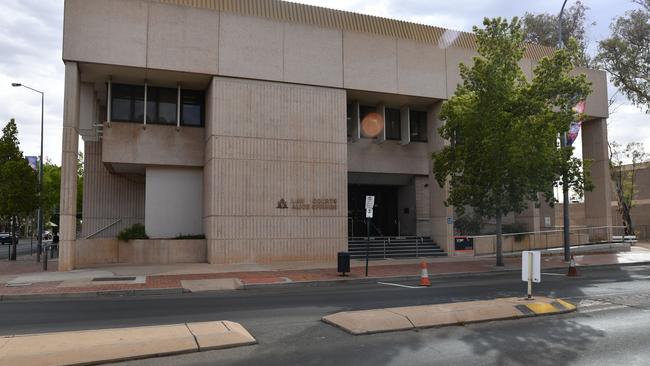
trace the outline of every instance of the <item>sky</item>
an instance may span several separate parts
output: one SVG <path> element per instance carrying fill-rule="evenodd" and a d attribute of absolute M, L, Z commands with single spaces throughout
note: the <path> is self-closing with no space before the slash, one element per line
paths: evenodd
<path fill-rule="evenodd" d="M 19 82 L 45 92 L 44 125 L 44 155 L 54 163 L 60 164 L 64 82 L 64 70 L 61 55 L 63 19 L 63 0 L 1 0 L 0 6 L 0 122 L 3 126 L 11 117 L 16 119 L 19 131 L 20 146 L 26 156 L 39 155 L 41 102 L 39 94 L 24 88 L 13 88 L 11 82 Z M 328 0 L 301 0 L 302 3 L 409 21 L 464 31 L 471 31 L 473 25 L 480 25 L 484 17 L 507 17 L 520 16 L 527 12 L 538 13 L 543 12 L 558 13 L 563 0 Z M 616 109 L 608 121 L 609 140 L 621 143 L 642 142 L 650 153 L 650 115 L 633 106 L 619 94 Z M 597 41 L 607 37 L 611 20 L 627 11 L 639 7 L 628 0 L 585 0 L 584 2 L 590 9 L 587 14 L 589 24 L 596 22 L 586 30 L 592 53 L 596 48 Z M 581 157 L 581 147 L 578 139 L 576 146 L 576 155 Z M 616 91 L 610 84 L 609 91 L 610 96 Z M 569 0 L 567 7 L 575 1 Z"/>

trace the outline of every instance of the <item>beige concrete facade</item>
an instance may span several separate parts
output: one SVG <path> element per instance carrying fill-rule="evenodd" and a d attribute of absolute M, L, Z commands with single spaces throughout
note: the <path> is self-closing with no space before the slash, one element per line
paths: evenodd
<path fill-rule="evenodd" d="M 213 263 L 331 258 L 346 247 L 346 216 L 347 208 L 346 172 L 346 138 L 340 124 L 345 118 L 345 92 L 339 89 L 283 84 L 218 77 L 211 84 L 208 104 L 210 119 L 206 128 L 206 155 L 204 188 L 205 200 L 204 223 L 208 245 L 208 260 Z M 335 199 L 333 208 L 323 209 L 314 206 L 314 200 Z M 278 202 L 283 199 L 288 202 L 288 208 L 278 208 Z M 297 207 L 301 199 L 306 206 Z M 233 120 L 239 121 L 235 124 L 226 122 Z"/>
<path fill-rule="evenodd" d="M 333 259 L 337 251 L 346 250 L 349 229 L 348 184 L 380 184 L 397 186 L 396 220 L 400 235 L 431 236 L 448 254 L 453 255 L 453 208 L 444 206 L 447 190 L 438 186 L 431 172 L 431 154 L 446 144 L 436 132 L 442 123 L 437 118 L 442 101 L 448 99 L 459 83 L 458 62 L 471 63 L 476 53 L 473 34 L 279 1 L 101 0 L 66 0 L 62 56 L 66 64 L 61 217 L 62 245 L 61 270 L 112 260 L 115 245 L 85 239 L 83 248 L 73 248 L 84 239 L 110 238 L 133 223 L 142 223 L 153 238 L 167 239 L 179 234 L 205 234 L 205 261 L 212 263 L 264 262 L 280 260 Z M 108 86 L 113 83 L 205 91 L 203 126 L 193 127 L 181 125 L 178 111 L 176 125 L 111 121 Z M 586 72 L 595 89 L 586 106 L 589 117 L 583 139 L 586 157 L 594 159 L 594 176 L 599 189 L 589 196 L 592 224 L 612 223 L 607 211 L 607 170 L 602 149 L 607 140 L 605 120 L 607 116 L 605 74 L 594 70 L 577 70 Z M 400 138 L 388 138 L 385 130 L 379 140 L 346 135 L 346 119 L 358 129 L 359 107 L 380 112 L 399 110 L 401 121 Z M 77 239 L 75 227 L 76 155 L 78 134 L 83 137 L 87 151 L 81 236 Z M 520 65 L 529 78 L 538 59 L 553 50 L 531 45 Z M 410 128 L 411 113 L 426 112 L 426 141 L 418 142 Z M 347 105 L 357 111 L 346 117 Z M 161 250 L 152 240 L 151 251 Z M 528 220 L 541 215 L 533 210 Z M 99 257 L 90 254 L 97 245 Z M 154 258 L 164 257 L 147 251 Z"/>

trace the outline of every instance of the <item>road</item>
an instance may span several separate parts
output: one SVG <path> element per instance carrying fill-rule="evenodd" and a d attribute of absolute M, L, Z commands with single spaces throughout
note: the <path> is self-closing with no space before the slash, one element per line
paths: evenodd
<path fill-rule="evenodd" d="M 476 365 L 480 364 L 545 365 L 608 365 L 614 364 L 641 365 L 650 360 L 650 350 L 647 346 L 650 333 L 650 266 L 632 266 L 616 268 L 582 270 L 579 278 L 568 278 L 558 273 L 544 274 L 542 283 L 535 286 L 534 292 L 541 295 L 559 296 L 583 304 L 579 313 L 413 331 L 359 336 L 353 336 L 319 321 L 323 315 L 343 310 L 438 303 L 523 295 L 525 288 L 517 273 L 450 279 L 436 279 L 431 288 L 413 289 L 377 284 L 342 284 L 325 287 L 294 287 L 169 296 L 0 303 L 0 334 L 17 334 L 53 331 L 161 324 L 225 319 L 240 322 L 257 338 L 259 344 L 253 346 L 127 362 L 122 365 L 352 365 Z"/>
<path fill-rule="evenodd" d="M 30 254 L 30 239 L 20 239 L 17 246 L 18 250 L 18 255 L 26 255 Z M 4 245 L 0 245 L 0 259 L 7 259 L 10 247 L 9 243 Z M 37 245 L 37 241 L 38 240 L 34 239 L 31 243 L 33 250 L 35 256 Z M 52 241 L 47 241 L 50 242 Z"/>

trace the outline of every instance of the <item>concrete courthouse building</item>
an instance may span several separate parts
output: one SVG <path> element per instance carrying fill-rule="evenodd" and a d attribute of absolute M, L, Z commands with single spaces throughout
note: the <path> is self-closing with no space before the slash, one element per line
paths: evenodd
<path fill-rule="evenodd" d="M 443 205 L 446 193 L 432 178 L 430 155 L 445 144 L 438 134 L 440 103 L 451 96 L 460 80 L 458 62 L 471 63 L 476 52 L 474 35 L 419 24 L 273 0 L 66 0 L 63 45 L 65 84 L 60 227 L 61 243 L 60 270 L 107 263 L 166 263 L 195 261 L 227 263 L 330 259 L 348 246 L 348 237 L 366 235 L 364 201 L 366 193 L 377 196 L 371 235 L 431 237 L 448 255 L 453 255 L 453 209 Z M 579 69 L 590 78 L 594 90 L 586 104 L 587 121 L 582 125 L 584 158 L 592 159 L 596 189 L 586 195 L 586 221 L 588 225 L 611 225 L 606 123 L 607 113 L 606 76 L 603 71 Z M 81 230 L 76 231 L 76 163 L 81 135 L 85 153 L 84 199 Z M 376 138 L 364 138 L 359 122 L 375 111 L 385 119 L 385 127 Z M 538 60 L 554 50 L 530 44 L 520 65 L 529 78 Z M 151 240 L 117 242 L 116 233 L 136 223 L 143 223 Z M 532 208 L 518 217 L 534 229 L 540 226 L 539 210 Z M 172 240 L 180 235 L 205 235 L 203 240 Z"/>

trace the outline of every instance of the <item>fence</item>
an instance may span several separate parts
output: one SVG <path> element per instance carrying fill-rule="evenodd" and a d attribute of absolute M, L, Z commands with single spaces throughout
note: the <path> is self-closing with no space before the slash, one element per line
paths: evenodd
<path fill-rule="evenodd" d="M 503 234 L 502 247 L 503 253 L 520 252 L 526 250 L 538 250 L 562 247 L 564 243 L 563 229 L 553 230 L 534 232 L 527 232 Z M 570 239 L 571 245 L 584 245 L 611 242 L 612 236 L 623 235 L 623 226 L 603 226 L 600 227 L 574 228 L 570 229 Z M 474 243 L 474 255 L 490 255 L 496 253 L 496 235 L 482 235 L 480 236 L 472 236 Z"/>

